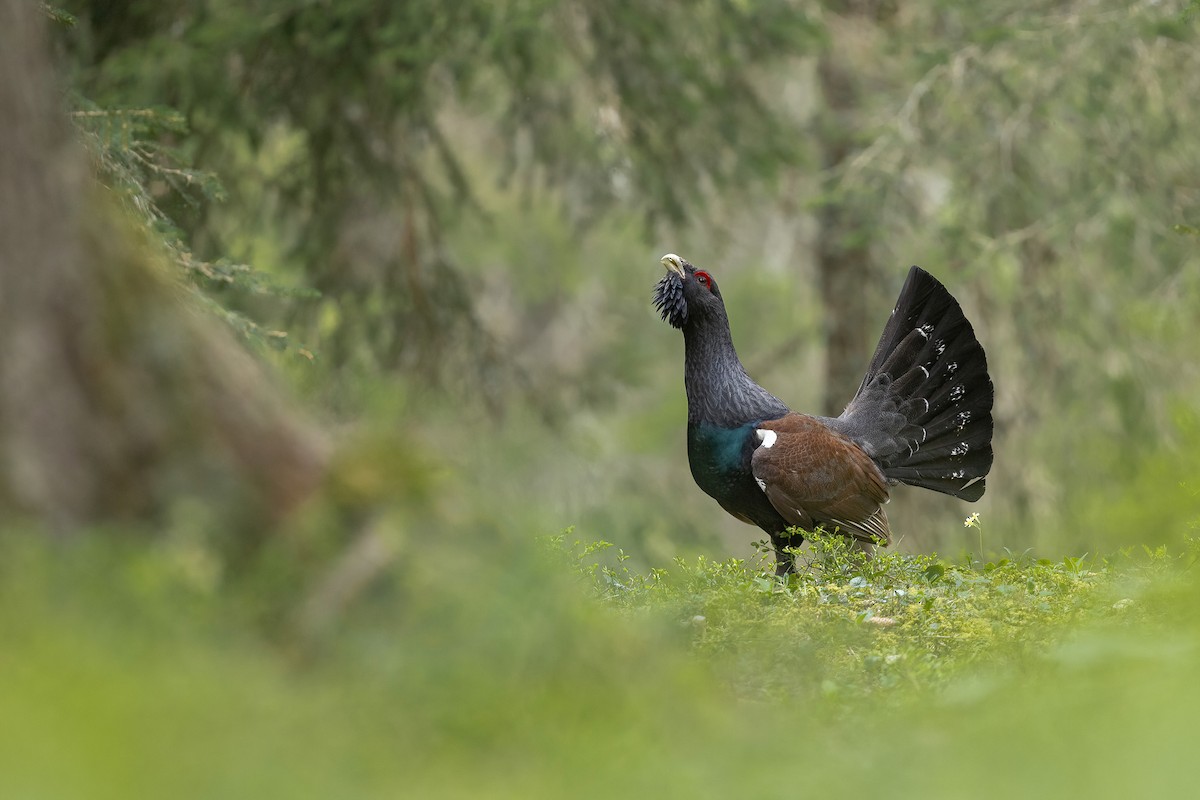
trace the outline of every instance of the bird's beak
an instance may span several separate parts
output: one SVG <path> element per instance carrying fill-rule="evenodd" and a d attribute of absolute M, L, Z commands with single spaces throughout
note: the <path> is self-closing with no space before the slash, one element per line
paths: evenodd
<path fill-rule="evenodd" d="M 677 274 L 681 278 L 686 278 L 683 266 L 683 260 L 678 256 L 674 254 L 668 254 L 661 257 L 661 262 L 668 270 Z"/>

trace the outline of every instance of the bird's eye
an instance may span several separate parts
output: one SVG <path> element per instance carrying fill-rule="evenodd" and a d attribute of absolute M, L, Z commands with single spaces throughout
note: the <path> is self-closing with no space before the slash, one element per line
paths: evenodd
<path fill-rule="evenodd" d="M 712 289 L 712 281 L 711 277 L 707 272 L 701 271 L 696 271 L 695 276 L 699 283 L 707 289 L 711 291 Z"/>

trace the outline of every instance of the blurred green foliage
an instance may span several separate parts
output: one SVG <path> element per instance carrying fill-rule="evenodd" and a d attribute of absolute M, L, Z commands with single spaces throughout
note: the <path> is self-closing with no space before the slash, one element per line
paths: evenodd
<path fill-rule="evenodd" d="M 27 537 L 6 537 L 0 571 L 0 625 L 6 645 L 0 660 L 0 790 L 7 796 L 325 797 L 334 794 L 458 797 L 793 796 L 798 790 L 929 797 L 1126 796 L 1139 790 L 1164 795 L 1189 786 L 1189 735 L 1200 698 L 1193 681 L 1200 649 L 1192 552 L 1123 558 L 1120 562 L 1011 560 L 979 567 L 895 554 L 871 563 L 836 541 L 820 541 L 807 570 L 788 586 L 740 562 L 687 561 L 643 575 L 618 562 L 593 567 L 604 548 L 571 548 L 568 533 L 549 551 L 511 542 L 482 549 L 504 559 L 448 558 L 449 547 L 398 562 L 354 611 L 317 640 L 300 641 L 278 628 L 269 636 L 244 611 L 261 580 L 214 583 L 193 545 L 165 539 L 150 547 L 107 537 L 65 548 Z"/>
<path fill-rule="evenodd" d="M 364 358 L 375 368 L 417 370 L 426 376 L 445 377 L 447 358 L 461 368 L 484 371 L 472 385 L 488 390 L 487 368 L 503 361 L 473 311 L 473 293 L 447 239 L 464 215 L 487 219 L 490 208 L 479 199 L 489 182 L 526 196 L 545 187 L 564 193 L 572 226 L 584 225 L 615 207 L 635 207 L 647 221 L 686 218 L 693 195 L 709 187 L 772 175 L 799 155 L 791 132 L 754 84 L 754 69 L 815 38 L 803 8 L 780 2 L 758 9 L 723 3 L 539 2 L 406 3 L 397 7 L 361 0 L 330 4 L 204 2 L 75 4 L 70 9 L 82 22 L 62 38 L 75 84 L 86 97 L 104 107 L 166 105 L 183 113 L 191 133 L 179 144 L 197 167 L 220 174 L 231 195 L 229 211 L 209 206 L 175 216 L 203 257 L 230 256 L 288 276 L 321 292 L 327 302 L 275 309 L 285 328 L 301 327 L 305 342 L 320 336 L 325 351 L 340 365 Z"/>
<path fill-rule="evenodd" d="M 1186 131 L 1196 127 L 1194 21 L 1177 5 L 926 6 L 773 4 L 490 3 L 440 7 L 210 3 L 71 5 L 77 24 L 59 31 L 64 68 L 86 111 L 126 120 L 132 109 L 176 108 L 181 124 L 135 134 L 133 152 L 152 145 L 179 174 L 215 176 L 227 194 L 219 203 L 177 191 L 154 169 L 137 178 L 189 260 L 216 275 L 202 284 L 217 309 L 244 331 L 271 344 L 295 340 L 317 360 L 288 366 L 289 375 L 331 419 L 394 429 L 460 468 L 473 518 L 546 532 L 572 523 L 656 561 L 697 545 L 743 553 L 747 528 L 713 517 L 713 505 L 690 486 L 683 459 L 679 343 L 653 316 L 646 299 L 662 251 L 679 251 L 719 275 L 740 351 L 754 376 L 797 409 L 824 412 L 830 329 L 840 310 L 822 302 L 817 255 L 823 209 L 835 203 L 847 234 L 862 238 L 865 337 L 876 337 L 907 263 L 917 262 L 937 273 L 962 301 L 988 352 L 997 391 L 997 461 L 982 507 L 1005 546 L 1051 555 L 1122 547 L 1130 536 L 1177 543 L 1198 508 L 1181 484 L 1199 468 L 1191 408 L 1200 379 L 1192 351 L 1200 304 L 1200 250 L 1184 230 L 1197 219 L 1190 169 L 1200 156 Z M 945 534 L 969 509 L 953 501 L 900 491 L 892 514 L 904 548 L 957 550 L 967 545 Z M 1107 511 L 1133 481 L 1138 495 L 1117 525 Z M 822 152 L 832 147 L 844 155 L 817 174 Z M 102 163 L 121 162 L 122 147 L 101 147 Z M 1137 507 L 1154 508 L 1153 518 L 1137 524 Z"/>
<path fill-rule="evenodd" d="M 146 238 L 159 244 L 167 261 L 182 271 L 196 291 L 194 298 L 236 330 L 252 345 L 264 345 L 277 349 L 295 348 L 285 331 L 266 328 L 213 296 L 242 296 L 247 293 L 294 299 L 317 296 L 310 288 L 286 286 L 269 273 L 221 256 L 209 262 L 196 256 L 188 243 L 189 237 L 163 207 L 168 203 L 182 204 L 188 208 L 198 208 L 209 202 L 223 202 L 226 197 L 221 183 L 213 173 L 188 167 L 184 156 L 166 142 L 173 137 L 186 137 L 189 131 L 180 113 L 163 108 L 104 109 L 82 97 L 76 97 L 71 117 L 96 166 L 101 180 L 117 197 L 134 219 L 154 235 Z M 297 352 L 305 358 L 313 356 L 301 347 Z"/>
<path fill-rule="evenodd" d="M 233 542 L 220 512 L 183 497 L 152 531 L 97 530 L 64 545 L 6 519 L 0 543 L 0 794 L 7 796 L 794 797 L 798 792 L 933 797 L 1161 795 L 1189 791 L 1200 632 L 1194 562 L 1200 498 L 1195 338 L 1200 306 L 1197 194 L 1195 20 L 1179 4 L 1027 4 L 575 3 L 205 3 L 67 4 L 58 46 L 80 124 L 104 179 L 159 233 L 170 257 L 196 274 L 210 306 L 248 331 L 290 331 L 316 358 L 279 360 L 279 370 L 344 443 L 327 492 L 257 547 Z M 741 354 L 754 376 L 798 409 L 819 411 L 834 308 L 822 306 L 814 254 L 822 209 L 838 203 L 870 257 L 860 289 L 878 313 L 860 322 L 877 334 L 908 262 L 931 268 L 963 302 L 987 349 L 997 390 L 997 461 L 977 528 L 959 524 L 975 507 L 899 493 L 891 514 L 901 545 L 869 562 L 828 539 L 802 551 L 803 574 L 783 585 L 750 560 L 752 531 L 725 518 L 693 485 L 685 464 L 681 345 L 648 304 L 661 252 L 679 251 L 719 276 Z M 849 106 L 822 93 L 818 64 L 834 60 L 854 84 Z M 846 157 L 814 175 L 829 142 L 846 143 Z"/>

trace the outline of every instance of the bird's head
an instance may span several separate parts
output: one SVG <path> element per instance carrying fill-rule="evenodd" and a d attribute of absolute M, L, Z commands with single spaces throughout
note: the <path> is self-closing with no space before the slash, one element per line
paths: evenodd
<path fill-rule="evenodd" d="M 656 285 L 654 296 L 654 304 L 664 320 L 676 328 L 682 329 L 690 320 L 704 317 L 714 314 L 723 314 L 724 308 L 722 297 L 715 281 L 708 272 L 700 270 L 676 254 L 667 254 L 660 260 L 668 272 Z"/>

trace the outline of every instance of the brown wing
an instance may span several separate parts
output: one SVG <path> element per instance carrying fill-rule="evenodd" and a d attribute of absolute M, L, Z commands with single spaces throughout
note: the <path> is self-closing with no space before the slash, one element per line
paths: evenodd
<path fill-rule="evenodd" d="M 854 443 L 807 415 L 790 414 L 780 419 L 758 425 L 760 444 L 753 453 L 751 466 L 753 474 L 774 508 L 790 523 L 809 530 L 822 523 L 840 526 L 846 534 L 862 539 L 890 541 L 890 530 L 882 507 L 889 495 L 886 480 L 872 459 Z"/>

